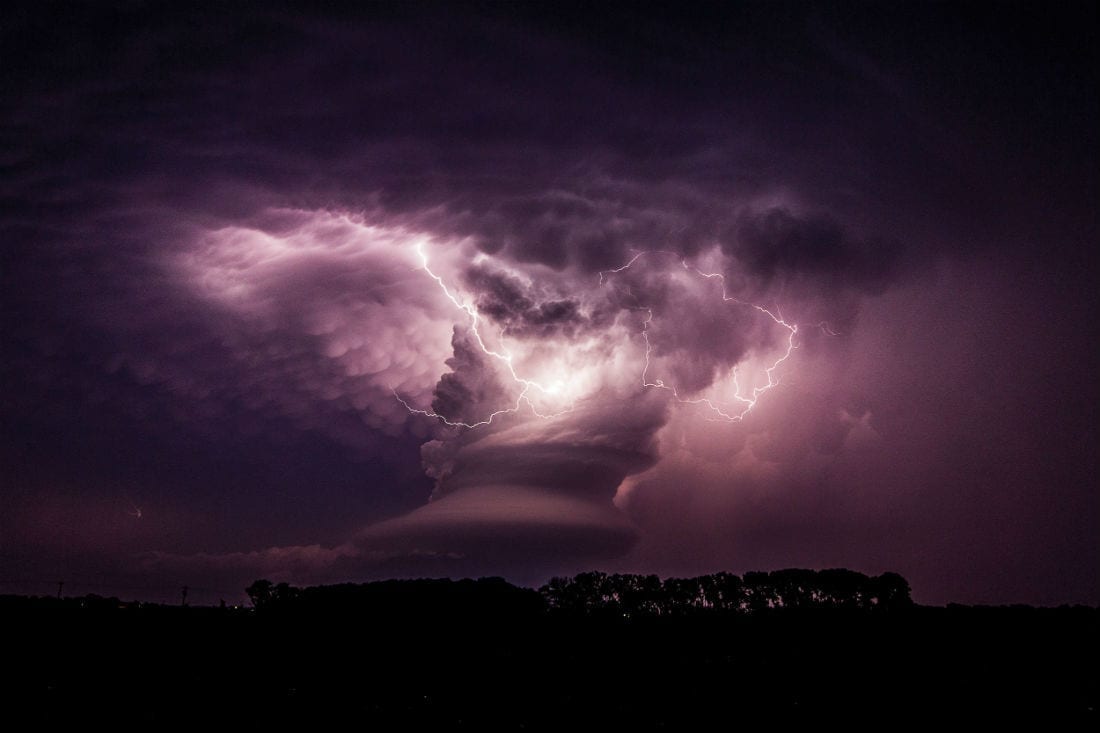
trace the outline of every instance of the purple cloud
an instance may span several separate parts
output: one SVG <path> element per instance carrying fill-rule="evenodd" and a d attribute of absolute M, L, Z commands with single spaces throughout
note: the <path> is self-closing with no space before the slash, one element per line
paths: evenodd
<path fill-rule="evenodd" d="M 2 27 L 0 231 L 4 499 L 2 566 L 56 578 L 94 548 L 112 568 L 154 557 L 172 572 L 327 577 L 433 572 L 505 572 L 520 578 L 593 564 L 672 572 L 845 564 L 864 571 L 901 570 L 929 600 L 1095 599 L 1097 583 L 1074 559 L 1096 554 L 1095 466 L 1095 336 L 1096 66 L 1072 11 L 1002 22 L 949 7 L 863 13 L 856 23 L 841 10 L 725 8 L 674 18 L 614 8 L 364 8 L 340 17 L 279 5 L 259 8 L 18 8 Z M 134 531 L 131 502 L 158 531 Z"/>

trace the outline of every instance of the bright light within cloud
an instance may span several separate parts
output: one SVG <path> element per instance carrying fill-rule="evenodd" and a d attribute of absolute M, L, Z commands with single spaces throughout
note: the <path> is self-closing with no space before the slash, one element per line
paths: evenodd
<path fill-rule="evenodd" d="M 198 295 L 245 322 L 254 333 L 295 333 L 319 363 L 312 372 L 295 372 L 298 387 L 324 401 L 346 399 L 374 426 L 387 420 L 401 425 L 412 415 L 425 415 L 446 426 L 484 428 L 505 416 L 551 420 L 567 415 L 582 400 L 621 400 L 640 390 L 663 390 L 675 403 L 697 407 L 705 418 L 735 422 L 745 419 L 765 393 L 778 386 L 798 343 L 798 326 L 785 320 L 779 311 L 743 300 L 725 291 L 725 277 L 663 252 L 642 252 L 596 278 L 566 275 L 545 283 L 512 264 L 501 262 L 460 240 L 438 241 L 428 234 L 399 226 L 382 226 L 338 213 L 282 210 L 269 213 L 279 226 L 231 226 L 203 233 L 194 249 L 177 258 L 177 268 Z M 556 331 L 552 323 L 538 332 L 525 332 L 481 311 L 481 299 L 488 296 L 465 279 L 470 267 L 489 267 L 509 279 L 530 308 L 551 291 L 575 305 L 577 323 Z M 448 372 L 454 332 L 466 335 L 500 386 L 494 405 L 474 417 L 443 414 L 431 407 L 441 376 Z M 721 340 L 729 340 L 731 361 L 694 388 L 673 373 Z M 728 333 L 710 332 L 668 361 L 661 355 L 704 314 L 716 312 Z M 653 299 L 663 289 L 687 294 L 688 304 Z M 776 334 L 748 341 L 744 330 L 773 329 Z M 592 324 L 591 313 L 605 313 L 599 326 Z M 703 258 L 712 267 L 716 258 L 711 252 Z M 650 280 L 627 281 L 638 275 Z"/>

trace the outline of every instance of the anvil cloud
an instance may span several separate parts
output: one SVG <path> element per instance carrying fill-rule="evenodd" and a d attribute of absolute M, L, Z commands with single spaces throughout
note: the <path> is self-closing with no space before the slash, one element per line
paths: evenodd
<path fill-rule="evenodd" d="M 1080 561 L 1098 550 L 1095 431 L 1096 129 L 1094 10 L 995 5 L 990 9 L 703 5 L 680 11 L 624 7 L 403 4 L 327 11 L 277 3 L 260 7 L 18 6 L 3 23 L 0 65 L 3 411 L 0 576 L 24 590 L 61 579 L 97 592 L 191 584 L 216 599 L 258 575 L 307 583 L 395 575 L 504 574 L 521 582 L 591 566 L 666 574 L 802 566 L 902 572 L 923 601 L 1100 601 L 1096 572 Z"/>

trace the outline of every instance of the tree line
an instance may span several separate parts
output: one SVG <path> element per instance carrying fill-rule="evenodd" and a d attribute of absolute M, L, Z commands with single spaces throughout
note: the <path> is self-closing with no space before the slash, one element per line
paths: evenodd
<path fill-rule="evenodd" d="M 685 615 L 709 612 L 754 613 L 775 609 L 796 609 L 819 608 L 874 610 L 898 609 L 912 605 L 909 583 L 901 576 L 890 572 L 872 577 L 846 569 L 811 570 L 801 569 L 787 569 L 770 572 L 749 572 L 741 576 L 724 572 L 688 578 L 668 578 L 662 581 L 657 575 L 613 574 L 586 572 L 569 578 L 555 577 L 539 590 L 549 609 L 586 615 L 613 613 L 629 616 Z"/>
<path fill-rule="evenodd" d="M 499 612 L 503 608 L 533 612 L 587 616 L 650 617 L 721 613 L 732 614 L 754 614 L 780 609 L 833 609 L 871 611 L 894 610 L 912 606 L 909 583 L 901 576 L 890 571 L 874 577 L 846 569 L 812 570 L 788 569 L 769 572 L 749 572 L 741 576 L 724 572 L 688 578 L 660 578 L 655 575 L 615 574 L 593 571 L 566 577 L 555 577 L 536 591 L 515 587 L 498 577 L 475 580 L 397 580 L 305 588 L 259 579 L 245 589 L 256 609 L 386 608 L 402 612 L 424 607 L 461 607 L 469 611 Z"/>

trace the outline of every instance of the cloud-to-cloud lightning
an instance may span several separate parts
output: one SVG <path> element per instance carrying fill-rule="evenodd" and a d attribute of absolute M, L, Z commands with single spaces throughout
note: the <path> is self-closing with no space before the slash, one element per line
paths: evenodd
<path fill-rule="evenodd" d="M 767 315 L 774 322 L 789 331 L 784 353 L 763 371 L 767 377 L 767 384 L 754 387 L 749 395 L 742 395 L 739 379 L 739 365 L 733 366 L 732 375 L 735 388 L 734 398 L 743 406 L 741 410 L 728 412 L 708 398 L 685 398 L 681 396 L 675 386 L 669 385 L 660 377 L 650 381 L 648 374 L 651 364 L 652 347 L 649 336 L 649 326 L 653 318 L 652 309 L 647 308 L 648 316 L 643 324 L 642 334 L 646 344 L 644 365 L 641 376 L 643 386 L 671 391 L 673 398 L 680 404 L 703 405 L 715 415 L 711 419 L 735 422 L 742 421 L 755 406 L 762 395 L 780 383 L 774 373 L 788 359 L 796 348 L 795 337 L 798 332 L 798 325 L 789 323 L 779 314 L 774 313 L 762 306 L 744 301 L 728 294 L 725 288 L 725 277 L 720 273 L 706 273 L 699 269 L 691 267 L 685 258 L 680 261 L 685 270 L 692 270 L 702 277 L 708 279 L 719 279 L 722 283 L 722 301 L 747 306 Z M 630 268 L 642 257 L 651 252 L 640 252 L 626 264 L 618 268 L 600 272 L 600 283 L 605 283 L 605 276 L 622 272 Z"/>
<path fill-rule="evenodd" d="M 652 308 L 638 307 L 647 313 L 640 332 L 645 342 L 644 362 L 639 369 L 642 387 L 668 391 L 678 404 L 703 406 L 713 414 L 709 419 L 736 422 L 742 421 L 753 409 L 762 396 L 781 382 L 776 372 L 791 356 L 797 345 L 798 324 L 788 322 L 777 307 L 775 311 L 728 294 L 725 287 L 725 277 L 720 273 L 709 273 L 692 266 L 681 257 L 682 267 L 704 279 L 719 279 L 722 283 L 722 303 L 733 303 L 756 310 L 787 331 L 786 345 L 781 355 L 762 371 L 767 380 L 765 384 L 752 386 L 751 391 L 743 392 L 740 377 L 741 364 L 735 365 L 731 371 L 737 409 L 722 406 L 708 397 L 683 397 L 679 390 L 664 379 L 649 377 L 653 349 L 649 327 L 655 317 Z M 421 268 L 437 284 L 449 301 L 469 317 L 469 330 L 482 354 L 504 365 L 510 377 L 520 388 L 513 405 L 492 412 L 486 418 L 473 422 L 456 420 L 432 410 L 414 408 L 394 390 L 394 395 L 410 413 L 426 416 L 452 427 L 476 428 L 489 425 L 498 417 L 519 412 L 525 404 L 534 416 L 543 419 L 553 419 L 571 411 L 575 405 L 575 400 L 564 409 L 550 413 L 541 412 L 529 396 L 532 389 L 549 396 L 561 392 L 562 381 L 547 385 L 518 374 L 514 354 L 505 348 L 494 349 L 487 344 L 482 333 L 483 317 L 474 303 L 463 300 L 449 288 L 442 277 L 432 269 L 422 241 L 415 246 L 421 262 Z M 601 286 L 607 283 L 611 276 L 628 270 L 646 255 L 676 253 L 653 250 L 636 253 L 624 266 L 598 272 L 598 281 Z M 824 331 L 837 336 L 824 322 L 818 325 Z M 504 333 L 503 329 L 498 339 L 503 345 Z"/>
<path fill-rule="evenodd" d="M 8 105 L 0 103 L 1 373 L 0 576 L 135 571 L 135 552 L 225 553 L 234 589 L 275 570 L 294 583 L 402 573 L 503 575 L 538 582 L 626 551 L 617 569 L 670 574 L 798 566 L 891 566 L 930 592 L 922 601 L 1098 601 L 1100 580 L 1083 558 L 1097 556 L 1096 439 L 1095 355 L 1079 345 L 1097 323 L 1096 47 L 1091 5 L 995 14 L 950 4 L 907 11 L 731 4 L 690 11 L 406 3 L 393 11 L 370 4 L 338 14 L 280 3 L 191 5 L 22 3 L 0 26 Z M 361 545 L 350 530 L 402 516 L 406 518 Z"/>
<path fill-rule="evenodd" d="M 547 395 L 554 395 L 561 392 L 562 383 L 558 381 L 546 386 L 536 381 L 519 375 L 515 367 L 513 354 L 505 349 L 501 350 L 492 349 L 486 343 L 481 333 L 482 317 L 475 304 L 462 301 L 449 289 L 443 279 L 431 269 L 428 257 L 424 250 L 423 243 L 417 242 L 416 251 L 421 261 L 421 267 L 438 285 L 450 302 L 469 316 L 470 322 L 470 331 L 481 351 L 486 355 L 503 364 L 514 382 L 521 387 L 514 404 L 510 407 L 494 411 L 482 420 L 470 423 L 454 420 L 430 410 L 422 410 L 413 407 L 394 390 L 394 395 L 410 412 L 436 419 L 449 426 L 456 427 L 475 428 L 488 425 L 501 415 L 516 413 L 526 404 L 535 416 L 542 419 L 552 419 L 572 410 L 573 404 L 559 411 L 547 414 L 540 411 L 528 395 L 532 389 Z M 502 331 L 499 340 L 503 343 L 504 335 Z"/>

